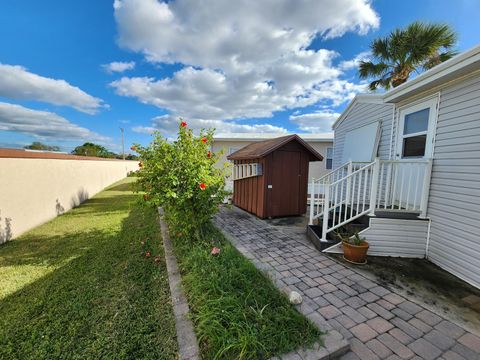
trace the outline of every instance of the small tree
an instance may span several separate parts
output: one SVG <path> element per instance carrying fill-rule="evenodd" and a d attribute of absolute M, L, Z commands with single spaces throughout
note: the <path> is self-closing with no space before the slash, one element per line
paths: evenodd
<path fill-rule="evenodd" d="M 44 144 L 40 142 L 34 141 L 36 142 L 32 142 L 31 144 L 24 147 L 25 149 L 36 150 L 56 151 L 60 151 L 60 147 L 55 145 L 50 145 Z"/>
<path fill-rule="evenodd" d="M 370 45 L 373 61 L 361 61 L 359 68 L 359 76 L 363 79 L 375 78 L 368 86 L 373 91 L 380 87 L 387 89 L 398 86 L 406 82 L 413 71 L 427 70 L 453 57 L 457 53 L 452 49 L 457 40 L 457 35 L 451 27 L 445 24 L 430 24 L 417 21 L 411 24 L 404 29 L 397 29 L 393 31 L 386 37 L 374 40 Z"/>
<path fill-rule="evenodd" d="M 76 147 L 72 152 L 73 155 L 87 156 L 107 158 L 114 158 L 115 154 L 109 151 L 104 147 L 100 145 L 89 142 L 87 142 L 82 145 Z"/>
<path fill-rule="evenodd" d="M 192 130 L 187 128 L 185 121 L 181 121 L 177 141 L 169 142 L 158 133 L 155 139 L 148 147 L 134 146 L 131 148 L 140 154 L 140 169 L 138 173 L 138 183 L 141 189 L 146 192 L 144 199 L 150 204 L 164 207 L 170 228 L 176 235 L 193 240 L 201 239 L 206 226 L 216 212 L 227 194 L 225 186 L 226 165 L 223 169 L 215 166 L 218 161 L 218 154 L 211 153 L 210 146 L 213 136 L 213 130 L 202 130 L 199 136 L 194 136 Z"/>

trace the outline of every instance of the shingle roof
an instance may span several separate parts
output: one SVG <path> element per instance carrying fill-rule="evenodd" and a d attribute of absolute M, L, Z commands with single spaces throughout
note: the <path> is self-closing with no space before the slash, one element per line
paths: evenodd
<path fill-rule="evenodd" d="M 299 135 L 294 134 L 290 135 L 276 138 L 252 143 L 233 153 L 226 157 L 229 160 L 243 160 L 260 158 L 264 157 L 279 148 L 292 141 L 296 141 L 310 153 L 310 157 L 311 161 L 323 161 L 323 156 L 321 155 L 307 143 L 298 136 Z"/>

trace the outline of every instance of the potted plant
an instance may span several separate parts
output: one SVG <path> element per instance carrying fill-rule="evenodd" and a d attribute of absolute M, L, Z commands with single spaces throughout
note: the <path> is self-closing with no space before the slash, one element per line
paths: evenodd
<path fill-rule="evenodd" d="M 342 245 L 344 254 L 343 256 L 345 260 L 355 264 L 364 264 L 368 261 L 366 259 L 369 246 L 368 242 L 366 242 L 364 237 L 359 236 L 357 231 L 352 237 L 350 234 L 342 236 Z"/>

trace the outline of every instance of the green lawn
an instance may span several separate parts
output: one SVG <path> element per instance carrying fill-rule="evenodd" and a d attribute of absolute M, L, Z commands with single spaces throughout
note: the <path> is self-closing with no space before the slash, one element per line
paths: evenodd
<path fill-rule="evenodd" d="M 130 190 L 132 178 L 128 178 L 114 185 L 77 208 L 55 219 L 0 247 L 0 359 L 175 359 L 177 355 L 177 346 L 166 271 L 155 210 L 138 205 L 134 194 Z M 149 250 L 153 256 L 147 258 L 142 253 Z"/>
<path fill-rule="evenodd" d="M 174 242 L 175 251 L 180 263 L 182 278 L 191 310 L 203 359 L 267 359 L 275 355 L 280 355 L 321 340 L 321 332 L 302 315 L 298 313 L 267 277 L 259 271 L 230 244 L 217 229 L 211 226 L 204 243 L 194 245 L 182 243 L 180 238 Z M 210 255 L 213 245 L 222 249 L 219 255 Z"/>

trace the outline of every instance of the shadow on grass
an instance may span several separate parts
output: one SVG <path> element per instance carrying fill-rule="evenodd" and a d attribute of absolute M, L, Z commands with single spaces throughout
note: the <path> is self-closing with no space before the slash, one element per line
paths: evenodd
<path fill-rule="evenodd" d="M 0 302 L 0 359 L 57 359 L 70 358 L 135 359 L 175 359 L 177 352 L 174 323 L 170 302 L 167 277 L 161 249 L 155 209 L 134 206 L 131 210 L 125 210 L 133 195 L 120 195 L 90 200 L 85 206 L 106 207 L 109 198 L 115 213 L 124 210 L 124 215 L 106 215 L 107 221 L 103 221 L 104 228 L 90 220 L 91 226 L 84 231 L 72 230 L 76 228 L 75 213 L 82 215 L 83 206 L 59 217 L 64 226 L 65 233 L 48 236 L 48 229 L 56 229 L 55 220 L 22 238 L 5 245 L 0 250 L 0 275 L 4 284 L 25 281 L 24 285 L 6 295 Z M 143 252 L 149 250 L 152 254 L 151 258 L 143 257 Z M 158 254 L 160 261 L 153 261 Z"/>

